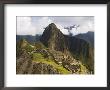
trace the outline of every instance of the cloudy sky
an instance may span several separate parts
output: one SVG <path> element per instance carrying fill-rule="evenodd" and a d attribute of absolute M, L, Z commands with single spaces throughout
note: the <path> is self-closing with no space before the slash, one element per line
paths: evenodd
<path fill-rule="evenodd" d="M 51 23 L 55 23 L 58 28 L 60 29 L 63 34 L 68 35 L 71 33 L 74 35 L 76 35 L 80 33 L 85 33 L 89 31 L 94 31 L 94 17 L 90 16 L 83 16 L 81 17 L 82 16 L 78 17 L 80 16 L 76 17 L 77 16 L 71 17 L 73 16 L 69 17 L 71 16 L 66 17 L 64 16 L 65 17 L 60 16 L 56 17 L 57 16 L 48 16 L 50 17 L 46 16 L 45 17 L 43 16 L 44 17 L 33 16 L 31 17 L 27 16 L 25 17 L 17 16 L 17 35 L 31 35 L 42 34 L 44 30 L 44 28 L 50 24 Z M 69 33 L 68 30 L 69 29 L 64 29 L 64 27 L 69 27 L 74 25 L 79 26 L 76 30 L 76 28 L 72 28 L 72 31 L 71 29 Z"/>

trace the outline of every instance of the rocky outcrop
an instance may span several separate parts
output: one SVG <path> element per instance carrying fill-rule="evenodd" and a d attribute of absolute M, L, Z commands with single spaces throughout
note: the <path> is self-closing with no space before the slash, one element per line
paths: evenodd
<path fill-rule="evenodd" d="M 31 73 L 36 74 L 60 74 L 60 72 L 55 68 L 51 65 L 45 64 L 46 63 L 41 63 L 33 62 L 33 70 L 32 68 L 33 72 Z"/>
<path fill-rule="evenodd" d="M 51 65 L 44 63 L 40 62 L 36 62 L 32 61 L 31 55 L 30 57 L 29 54 L 27 54 L 23 55 L 25 54 L 21 55 L 22 56 L 18 58 L 16 62 L 16 74 L 60 74 L 60 72 L 55 68 Z"/>
<path fill-rule="evenodd" d="M 65 39 L 63 33 L 58 29 L 54 23 L 52 23 L 48 25 L 45 29 L 40 39 L 41 42 L 47 47 L 53 50 L 60 51 L 64 52 L 64 51 L 66 47 L 65 43 Z"/>
<path fill-rule="evenodd" d="M 16 64 L 16 74 L 24 74 L 29 73 L 29 70 L 27 70 L 31 67 L 32 63 L 32 59 L 26 52 L 22 52 L 24 53 L 18 58 L 17 57 Z"/>

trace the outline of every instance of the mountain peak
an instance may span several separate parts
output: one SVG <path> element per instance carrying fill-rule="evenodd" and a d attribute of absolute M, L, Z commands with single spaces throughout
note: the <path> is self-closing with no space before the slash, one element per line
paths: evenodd
<path fill-rule="evenodd" d="M 53 23 L 49 24 L 49 26 L 51 26 L 55 27 L 57 26 Z"/>
<path fill-rule="evenodd" d="M 40 40 L 45 46 L 51 48 L 49 49 L 60 51 L 64 51 L 65 46 L 64 41 L 65 40 L 64 37 L 63 33 L 59 30 L 61 29 L 58 29 L 56 25 L 53 23 L 52 23 L 48 25 L 45 29 L 40 39 Z"/>
<path fill-rule="evenodd" d="M 58 29 L 56 25 L 53 23 L 50 24 L 45 28 L 50 30 L 54 30 Z"/>

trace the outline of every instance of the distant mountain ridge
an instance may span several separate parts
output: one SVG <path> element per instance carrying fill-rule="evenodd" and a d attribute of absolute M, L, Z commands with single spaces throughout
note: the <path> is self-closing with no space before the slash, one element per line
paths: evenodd
<path fill-rule="evenodd" d="M 21 40 L 21 39 L 25 39 L 27 41 L 31 43 L 36 42 L 40 40 L 41 35 L 38 35 L 38 34 L 34 36 L 30 35 L 16 35 L 16 40 L 17 42 Z"/>
<path fill-rule="evenodd" d="M 90 43 L 93 48 L 94 46 L 94 33 L 95 32 L 89 31 L 86 33 L 75 35 L 75 37 L 85 40 Z"/>
<path fill-rule="evenodd" d="M 79 34 L 74 36 L 70 36 L 70 37 L 74 37 L 82 39 L 90 43 L 93 48 L 94 46 L 94 32 L 88 31 L 90 32 Z M 40 41 L 40 39 L 41 35 L 38 34 L 34 36 L 30 35 L 16 35 L 16 40 L 17 42 L 22 39 L 26 39 L 27 41 L 31 43 L 34 42 Z M 69 35 L 64 35 L 67 36 Z"/>

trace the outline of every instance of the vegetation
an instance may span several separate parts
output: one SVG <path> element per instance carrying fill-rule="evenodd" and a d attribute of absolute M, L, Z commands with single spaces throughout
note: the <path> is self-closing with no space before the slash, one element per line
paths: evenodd
<path fill-rule="evenodd" d="M 63 74 L 70 74 L 71 72 L 66 69 L 62 66 L 55 63 L 54 60 L 51 60 L 44 58 L 42 54 L 38 53 L 33 53 L 33 61 L 35 62 L 39 62 L 44 63 L 50 65 L 51 65 L 56 69 Z"/>
<path fill-rule="evenodd" d="M 40 41 L 35 43 L 35 48 L 38 49 L 42 49 L 46 48 Z"/>

